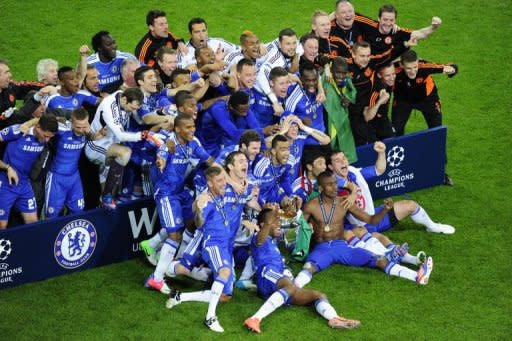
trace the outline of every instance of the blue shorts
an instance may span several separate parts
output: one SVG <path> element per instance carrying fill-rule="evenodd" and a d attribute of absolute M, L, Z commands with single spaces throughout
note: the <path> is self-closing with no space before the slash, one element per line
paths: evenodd
<path fill-rule="evenodd" d="M 19 181 L 17 185 L 10 185 L 5 172 L 0 172 L 0 220 L 8 220 L 10 211 L 13 206 L 22 213 L 33 213 L 37 212 L 37 207 L 35 197 L 30 182 L 28 178 L 19 178 Z"/>
<path fill-rule="evenodd" d="M 64 203 L 72 214 L 82 212 L 84 208 L 84 199 L 83 190 L 79 173 L 78 172 L 70 175 L 63 175 L 49 171 L 47 175 L 45 186 L 45 214 L 47 218 L 54 218 L 63 210 Z"/>
<path fill-rule="evenodd" d="M 339 264 L 357 267 L 366 267 L 375 268 L 378 257 L 372 253 L 362 248 L 357 248 L 347 245 L 346 240 L 332 240 L 317 244 L 307 258 L 307 262 L 313 263 L 317 272 L 321 271 L 333 264 Z"/>
<path fill-rule="evenodd" d="M 201 229 L 196 229 L 194 236 L 185 249 L 181 261 L 180 259 L 180 264 L 186 268 L 190 271 L 195 267 L 199 266 L 202 262 L 201 251 L 201 246 L 203 239 L 203 233 Z"/>
<path fill-rule="evenodd" d="M 230 268 L 230 275 L 225 285 L 223 290 L 223 294 L 231 296 L 233 291 L 234 277 L 234 272 L 232 250 L 231 250 L 223 245 L 216 245 L 211 244 L 207 245 L 204 245 L 201 252 L 202 254 L 202 259 L 207 263 L 209 267 L 212 271 L 214 280 L 217 279 L 219 270 L 223 268 Z"/>
<path fill-rule="evenodd" d="M 257 285 L 258 295 L 265 300 L 269 298 L 272 294 L 278 290 L 278 283 L 283 277 L 287 277 L 283 274 L 284 268 L 280 266 L 270 264 L 263 267 L 257 274 Z M 288 300 L 284 304 L 289 304 L 291 299 L 291 295 Z"/>
<path fill-rule="evenodd" d="M 183 190 L 181 193 L 172 195 L 155 195 L 155 200 L 159 216 L 161 226 L 169 233 L 184 231 L 184 222 L 193 218 L 192 208 L 193 198 L 187 190 Z"/>

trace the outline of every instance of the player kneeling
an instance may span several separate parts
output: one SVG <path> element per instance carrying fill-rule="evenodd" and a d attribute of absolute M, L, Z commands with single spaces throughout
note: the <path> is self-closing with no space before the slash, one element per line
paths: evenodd
<path fill-rule="evenodd" d="M 253 238 L 251 244 L 251 250 L 257 270 L 257 282 L 258 294 L 267 300 L 254 315 L 245 320 L 244 324 L 248 329 L 261 334 L 260 325 L 261 320 L 267 316 L 279 307 L 285 304 L 302 305 L 310 305 L 314 303 L 317 312 L 323 317 L 328 320 L 328 325 L 333 328 L 346 329 L 352 329 L 360 326 L 360 321 L 347 319 L 339 316 L 335 309 L 329 303 L 325 294 L 318 291 L 299 288 L 292 283 L 291 279 L 283 274 L 285 269 L 279 249 L 278 249 L 276 237 L 280 236 L 280 219 L 277 210 L 268 208 L 264 208 L 258 216 L 258 223 L 260 230 Z"/>

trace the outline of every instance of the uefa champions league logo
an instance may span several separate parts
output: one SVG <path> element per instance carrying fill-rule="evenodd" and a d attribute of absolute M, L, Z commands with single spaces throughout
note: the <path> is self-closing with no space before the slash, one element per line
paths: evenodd
<path fill-rule="evenodd" d="M 398 167 L 404 161 L 405 157 L 405 151 L 403 147 L 399 146 L 394 146 L 388 151 L 387 156 L 387 163 L 392 167 Z"/>
<path fill-rule="evenodd" d="M 12 245 L 10 240 L 4 239 L 0 239 L 0 261 L 4 261 L 8 258 L 12 251 Z"/>
<path fill-rule="evenodd" d="M 54 247 L 54 255 L 58 264 L 64 268 L 69 269 L 77 268 L 84 264 L 92 255 L 95 249 L 97 242 L 97 234 L 94 225 L 89 221 L 82 219 L 78 219 L 70 222 L 61 229 L 56 239 Z"/>

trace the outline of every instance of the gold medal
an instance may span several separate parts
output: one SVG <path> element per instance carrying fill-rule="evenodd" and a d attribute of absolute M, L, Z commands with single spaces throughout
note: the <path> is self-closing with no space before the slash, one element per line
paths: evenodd
<path fill-rule="evenodd" d="M 331 228 L 330 228 L 329 224 L 326 224 L 324 227 L 324 232 L 330 232 Z"/>

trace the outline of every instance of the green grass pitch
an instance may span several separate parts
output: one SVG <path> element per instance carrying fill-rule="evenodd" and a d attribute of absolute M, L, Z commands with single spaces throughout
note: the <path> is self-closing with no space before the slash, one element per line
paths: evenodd
<path fill-rule="evenodd" d="M 428 287 L 420 287 L 408 281 L 388 277 L 378 271 L 335 266 L 315 276 L 309 287 L 324 291 L 341 314 L 362 320 L 362 328 L 351 331 L 330 330 L 313 309 L 294 307 L 280 309 L 262 322 L 262 339 L 277 340 L 319 339 L 410 340 L 506 340 L 512 330 L 511 245 L 510 153 L 512 120 L 510 42 L 512 33 L 510 0 L 474 1 L 394 1 L 398 10 L 398 24 L 404 27 L 419 28 L 428 25 L 433 15 L 443 18 L 443 25 L 433 36 L 416 48 L 422 58 L 437 62 L 456 62 L 460 73 L 453 79 L 435 75 L 443 105 L 444 122 L 448 127 L 448 172 L 456 184 L 451 188 L 442 186 L 409 194 L 436 220 L 453 225 L 458 229 L 453 236 L 429 234 L 407 219 L 388 234 L 396 242 L 408 241 L 414 251 L 424 249 L 435 258 L 435 268 Z M 264 302 L 253 294 L 236 290 L 232 302 L 218 306 L 219 317 L 226 332 L 220 336 L 201 326 L 207 307 L 200 303 L 183 304 L 168 312 L 164 307 L 165 296 L 142 289 L 143 280 L 153 269 L 142 259 L 130 261 L 14 288 L 0 291 L 0 338 L 4 340 L 21 339 L 171 339 L 196 340 L 257 338 L 242 328 L 242 322 Z M 333 10 L 335 1 L 213 1 L 207 0 L 171 1 L 25 1 L 3 0 L 0 4 L 0 58 L 9 59 L 15 80 L 36 79 L 35 64 L 41 58 L 55 58 L 62 65 L 75 65 L 78 60 L 78 48 L 100 30 L 109 30 L 117 41 L 119 50 L 133 52 L 136 43 L 146 31 L 145 15 L 150 8 L 161 8 L 167 12 L 171 31 L 187 38 L 186 24 L 191 17 L 200 16 L 207 20 L 211 37 L 223 37 L 235 43 L 242 30 L 249 29 L 257 33 L 262 41 L 270 41 L 283 27 L 293 27 L 300 35 L 309 30 L 310 16 L 314 9 Z M 375 17 L 378 8 L 384 1 L 354 1 L 357 11 Z M 407 131 L 423 129 L 425 125 L 421 114 L 413 114 Z M 185 290 L 196 290 L 203 287 L 187 278 L 174 282 Z"/>

